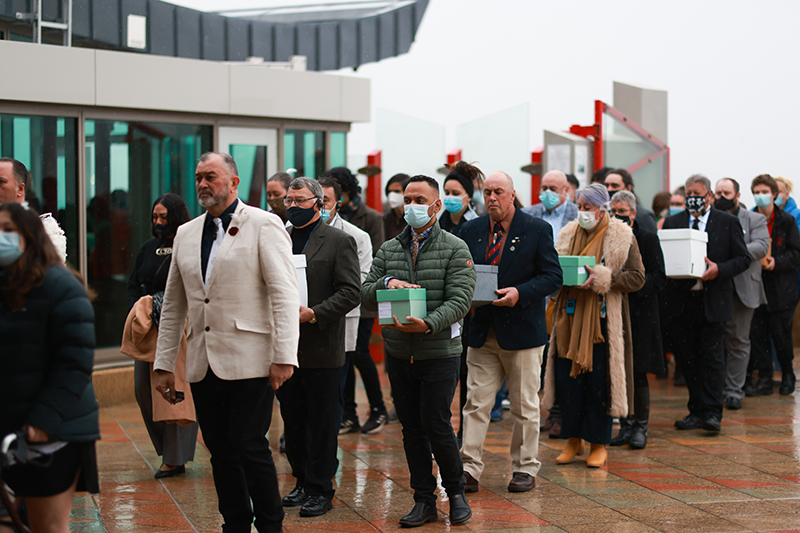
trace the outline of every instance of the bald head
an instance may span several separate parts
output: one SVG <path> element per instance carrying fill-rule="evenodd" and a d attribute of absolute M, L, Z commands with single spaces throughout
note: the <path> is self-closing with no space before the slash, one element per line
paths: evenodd
<path fill-rule="evenodd" d="M 565 174 L 558 170 L 551 170 L 542 177 L 540 185 L 540 200 L 548 211 L 551 212 L 566 201 L 567 194 L 569 190 L 568 180 Z M 554 202 L 555 198 L 553 194 L 558 195 L 558 203 Z"/>
<path fill-rule="evenodd" d="M 494 221 L 501 221 L 508 217 L 513 217 L 515 193 L 513 180 L 506 172 L 498 171 L 490 174 L 486 179 L 484 185 L 484 201 L 487 212 Z"/>

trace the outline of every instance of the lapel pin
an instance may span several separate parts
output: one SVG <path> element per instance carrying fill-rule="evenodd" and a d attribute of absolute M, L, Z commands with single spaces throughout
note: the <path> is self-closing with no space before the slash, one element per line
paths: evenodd
<path fill-rule="evenodd" d="M 510 251 L 515 251 L 515 247 L 513 246 L 511 246 L 510 249 Z"/>
<path fill-rule="evenodd" d="M 238 227 L 233 226 L 229 229 L 228 233 L 232 236 L 235 236 L 238 232 L 239 231 Z"/>

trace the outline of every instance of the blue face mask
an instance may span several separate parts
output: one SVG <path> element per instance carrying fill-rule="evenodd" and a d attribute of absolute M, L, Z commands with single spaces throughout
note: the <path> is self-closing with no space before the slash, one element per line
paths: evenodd
<path fill-rule="evenodd" d="M 774 201 L 774 205 L 775 205 L 778 207 L 783 207 L 784 201 L 784 199 L 782 195 L 777 195 Z"/>
<path fill-rule="evenodd" d="M 8 232 L 0 232 L 0 267 L 5 267 L 11 265 L 19 259 L 24 252 L 20 249 L 20 237 L 18 233 Z"/>
<path fill-rule="evenodd" d="M 322 222 L 327 223 L 331 217 L 331 210 L 325 209 L 321 209 L 320 211 Z"/>
<path fill-rule="evenodd" d="M 754 194 L 754 199 L 756 206 L 763 208 L 769 206 L 772 202 L 771 194 L 767 193 L 761 194 Z"/>
<path fill-rule="evenodd" d="M 428 213 L 429 205 L 407 204 L 404 207 L 404 218 L 411 228 L 421 228 L 427 225 L 430 221 L 431 217 Z"/>
<path fill-rule="evenodd" d="M 682 207 L 670 206 L 669 207 L 669 215 L 675 215 L 680 213 L 684 211 L 686 209 Z"/>
<path fill-rule="evenodd" d="M 544 207 L 548 209 L 552 209 L 558 205 L 560 201 L 560 195 L 550 190 L 546 190 L 540 193 L 539 198 Z"/>
<path fill-rule="evenodd" d="M 464 207 L 463 202 L 463 197 L 459 196 L 445 196 L 443 200 L 444 206 L 447 211 L 453 214 L 460 212 Z"/>

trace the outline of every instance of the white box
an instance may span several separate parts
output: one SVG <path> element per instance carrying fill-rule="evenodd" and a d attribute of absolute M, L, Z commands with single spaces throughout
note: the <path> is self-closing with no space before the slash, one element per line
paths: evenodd
<path fill-rule="evenodd" d="M 704 232 L 688 228 L 679 229 L 663 229 L 658 231 L 658 236 L 663 252 L 666 276 L 672 278 L 699 278 L 705 273 L 707 266 L 705 262 L 707 251 L 708 234 Z"/>
<path fill-rule="evenodd" d="M 301 306 L 308 307 L 308 291 L 306 271 L 307 263 L 305 254 L 299 254 L 297 255 L 293 255 L 294 263 L 296 270 L 298 290 L 299 292 Z"/>

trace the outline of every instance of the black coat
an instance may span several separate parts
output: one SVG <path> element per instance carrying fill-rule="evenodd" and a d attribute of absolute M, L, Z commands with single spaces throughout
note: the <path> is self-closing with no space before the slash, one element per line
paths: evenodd
<path fill-rule="evenodd" d="M 172 239 L 165 241 L 153 238 L 144 243 L 139 252 L 136 259 L 134 269 L 129 279 L 127 293 L 127 298 L 129 309 L 144 295 L 151 295 L 165 290 L 172 254 L 171 255 Z M 161 254 L 169 250 L 170 254 L 160 255 L 156 254 L 156 250 L 162 250 Z"/>
<path fill-rule="evenodd" d="M 733 319 L 732 311 L 734 286 L 733 278 L 748 268 L 751 261 L 744 239 L 741 225 L 737 217 L 712 207 L 708 218 L 706 231 L 708 235 L 707 258 L 718 265 L 719 273 L 718 278 L 703 283 L 705 317 L 708 322 L 727 322 Z M 692 279 L 668 279 L 667 285 L 669 297 L 668 312 L 681 314 L 688 293 L 698 280 Z M 664 219 L 663 229 L 690 228 L 690 215 L 687 210 Z"/>
<path fill-rule="evenodd" d="M 796 220 L 790 215 L 778 207 L 774 207 L 774 219 L 771 237 L 771 254 L 775 261 L 775 266 L 772 271 L 762 270 L 762 278 L 767 300 L 767 309 L 772 312 L 794 308 L 797 304 L 798 298 L 797 286 L 798 272 L 800 265 L 800 234 Z"/>
<path fill-rule="evenodd" d="M 94 311 L 84 288 L 71 272 L 62 266 L 54 266 L 48 269 L 42 284 L 34 288 L 26 295 L 24 309 L 13 311 L 4 300 L 0 299 L 0 417 L 0 436 L 19 430 L 27 423 L 46 432 L 52 440 L 73 441 L 90 441 L 99 439 L 98 406 L 94 393 L 91 379 L 95 341 Z"/>
<path fill-rule="evenodd" d="M 637 221 L 634 221 L 633 231 L 637 241 L 645 270 L 645 284 L 640 290 L 628 294 L 631 324 L 634 361 L 634 372 L 644 372 L 658 374 L 663 374 L 666 370 L 664 362 L 659 307 L 659 293 L 666 285 L 665 267 L 662 250 L 656 233 L 645 231 L 640 228 Z"/>

